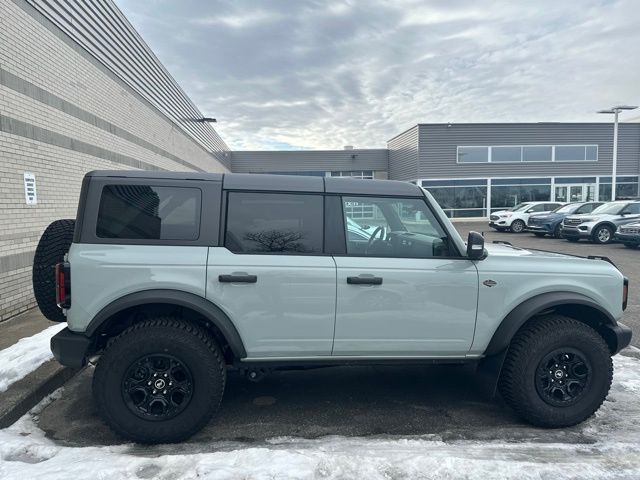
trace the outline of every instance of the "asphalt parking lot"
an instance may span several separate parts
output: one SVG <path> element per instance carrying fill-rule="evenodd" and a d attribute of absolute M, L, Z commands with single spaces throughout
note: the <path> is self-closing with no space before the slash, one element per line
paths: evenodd
<path fill-rule="evenodd" d="M 444 441 L 481 440 L 529 441 L 547 443 L 590 444 L 597 441 L 588 425 L 559 430 L 540 430 L 524 424 L 499 398 L 487 399 L 476 384 L 477 379 L 468 367 L 456 366 L 423 367 L 387 367 L 363 366 L 324 368 L 311 370 L 274 372 L 259 383 L 252 383 L 236 372 L 230 372 L 221 411 L 209 425 L 188 442 L 168 447 L 130 447 L 133 454 L 150 455 L 185 452 L 194 453 L 235 447 L 239 444 L 259 445 L 275 437 L 289 436 L 315 438 L 331 435 L 358 436 L 391 436 L 395 437 L 435 435 Z M 60 397 L 47 406 L 39 415 L 38 424 L 49 437 L 64 445 L 81 446 L 115 445 L 124 443 L 100 420 L 91 397 L 91 381 L 94 367 L 88 367 L 67 383 Z M 625 321 L 636 331 L 635 344 L 640 336 L 640 309 L 636 284 L 640 284 L 640 250 L 635 251 L 616 244 L 604 246 L 535 237 L 529 234 L 492 233 L 485 223 L 466 222 L 455 225 L 464 237 L 469 230 L 484 231 L 487 241 L 506 240 L 520 246 L 581 255 L 604 255 L 610 257 L 631 280 L 630 303 Z M 640 358 L 640 352 L 628 349 L 623 355 Z"/>

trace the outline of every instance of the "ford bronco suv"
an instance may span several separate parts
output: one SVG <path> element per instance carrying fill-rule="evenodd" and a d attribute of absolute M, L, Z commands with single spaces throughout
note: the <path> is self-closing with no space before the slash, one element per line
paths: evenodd
<path fill-rule="evenodd" d="M 55 221 L 45 230 L 37 250 L 32 274 L 39 307 L 50 320 L 67 321 L 67 327 L 51 339 L 52 351 L 60 363 L 77 368 L 94 363 L 93 394 L 102 417 L 117 433 L 136 441 L 150 443 L 181 441 L 198 431 L 210 420 L 221 404 L 228 369 L 236 369 L 255 380 L 268 370 L 352 364 L 469 363 L 476 367 L 491 394 L 499 389 L 505 400 L 521 417 L 540 427 L 566 427 L 588 419 L 604 401 L 612 380 L 612 356 L 630 343 L 631 331 L 620 323 L 626 304 L 628 282 L 614 265 L 602 258 L 585 258 L 522 249 L 504 243 L 485 246 L 483 236 L 471 231 L 466 244 L 427 191 L 405 182 L 273 175 L 98 171 L 85 175 L 76 219 Z"/>

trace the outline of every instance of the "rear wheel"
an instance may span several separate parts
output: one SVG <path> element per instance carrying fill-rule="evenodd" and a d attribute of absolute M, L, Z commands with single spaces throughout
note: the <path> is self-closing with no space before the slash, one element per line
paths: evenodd
<path fill-rule="evenodd" d="M 44 231 L 37 246 L 34 257 L 32 271 L 32 280 L 34 295 L 39 308 L 44 316 L 51 321 L 64 322 L 66 318 L 62 310 L 56 305 L 55 282 L 55 265 L 63 261 L 65 255 L 68 251 L 72 242 L 75 225 L 75 220 L 69 219 L 63 219 L 52 222 Z"/>
<path fill-rule="evenodd" d="M 116 432 L 126 438 L 143 443 L 169 443 L 184 440 L 203 428 L 218 409 L 222 399 L 226 377 L 226 370 L 220 349 L 213 338 L 196 324 L 169 317 L 161 317 L 136 324 L 129 328 L 109 343 L 96 368 L 93 381 L 93 394 L 99 410 L 106 423 Z"/>
<path fill-rule="evenodd" d="M 592 238 L 595 243 L 600 244 L 605 244 L 610 243 L 613 239 L 613 229 L 607 225 L 603 225 L 595 228 L 592 234 Z"/>
<path fill-rule="evenodd" d="M 517 219 L 512 222 L 512 223 L 510 228 L 513 233 L 519 233 L 523 232 L 526 226 L 524 222 L 525 221 L 519 220 L 521 219 Z"/>
<path fill-rule="evenodd" d="M 572 426 L 585 420 L 594 414 L 605 400 L 612 382 L 613 366 L 609 348 L 601 336 L 589 326 L 571 318 L 558 315 L 549 315 L 521 328 L 512 341 L 503 368 L 500 381 L 500 390 L 506 402 L 524 419 L 537 426 L 554 428 Z"/>

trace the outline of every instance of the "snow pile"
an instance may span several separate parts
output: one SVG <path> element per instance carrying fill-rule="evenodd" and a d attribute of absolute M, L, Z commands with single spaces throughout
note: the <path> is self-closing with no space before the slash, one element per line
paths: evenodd
<path fill-rule="evenodd" d="M 52 354 L 50 350 L 50 338 L 64 328 L 66 324 L 62 324 L 49 327 L 41 332 L 30 337 L 22 338 L 15 344 L 3 350 L 0 350 L 0 392 L 4 391 L 12 384 L 38 368 L 41 365 L 52 358 Z"/>
<path fill-rule="evenodd" d="M 98 478 L 227 479 L 420 479 L 457 478 L 486 480 L 512 478 L 520 480 L 535 479 L 640 479 L 640 360 L 618 355 L 615 359 L 616 374 L 610 396 L 594 419 L 570 430 L 584 439 L 578 443 L 549 441 L 548 431 L 530 428 L 524 438 L 489 441 L 461 440 L 446 442 L 435 436 L 414 437 L 409 439 L 327 437 L 317 440 L 293 438 L 276 438 L 258 446 L 248 447 L 240 443 L 222 443 L 208 446 L 213 453 L 172 454 L 171 446 L 145 447 L 129 445 L 79 448 L 58 445 L 46 438 L 36 425 L 38 409 L 8 429 L 0 430 L 0 479 L 94 479 Z"/>

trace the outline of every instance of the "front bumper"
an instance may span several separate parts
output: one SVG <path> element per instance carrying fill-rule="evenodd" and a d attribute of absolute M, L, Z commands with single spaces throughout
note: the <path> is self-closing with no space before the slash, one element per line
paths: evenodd
<path fill-rule="evenodd" d="M 540 224 L 542 225 L 527 225 L 526 230 L 527 231 L 534 232 L 551 233 L 553 232 L 553 228 L 549 225 L 545 224 Z"/>
<path fill-rule="evenodd" d="M 640 244 L 640 234 L 626 233 L 617 232 L 614 234 L 614 238 L 619 241 L 623 243 L 634 244 Z"/>
<path fill-rule="evenodd" d="M 584 239 L 590 238 L 591 234 L 591 227 L 585 227 L 581 225 L 579 226 L 563 226 L 561 229 L 561 237 L 579 238 Z"/>
<path fill-rule="evenodd" d="M 86 363 L 91 345 L 91 339 L 80 333 L 73 332 L 66 328 L 51 338 L 50 344 L 53 355 L 60 364 L 77 369 L 82 368 Z"/>
<path fill-rule="evenodd" d="M 508 219 L 501 219 L 497 220 L 492 220 L 489 222 L 489 226 L 496 229 L 504 229 L 509 228 L 510 224 L 507 220 Z"/>

